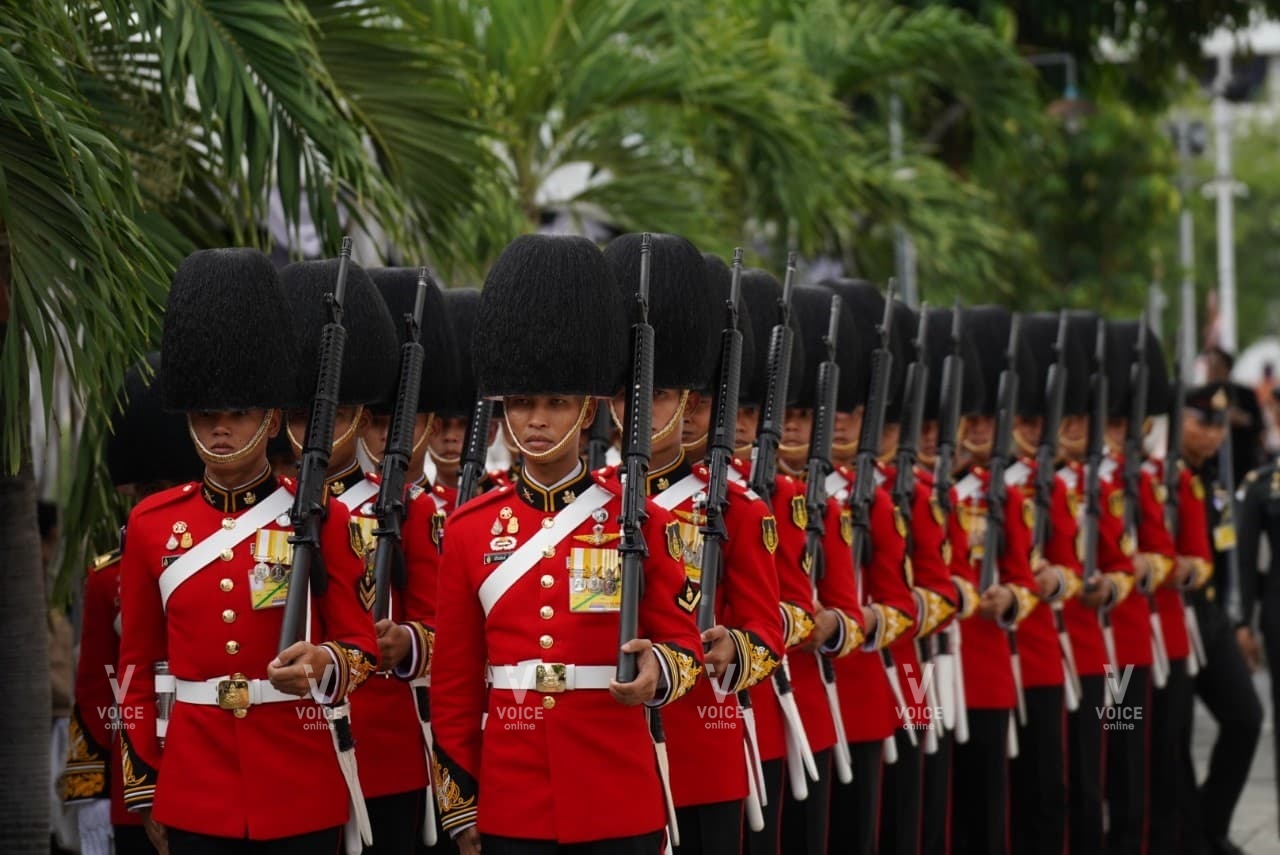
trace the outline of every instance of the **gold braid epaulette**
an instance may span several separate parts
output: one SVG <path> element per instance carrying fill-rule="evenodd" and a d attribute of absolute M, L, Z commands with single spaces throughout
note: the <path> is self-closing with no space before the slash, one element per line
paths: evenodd
<path fill-rule="evenodd" d="M 779 606 L 783 623 L 784 647 L 790 649 L 804 642 L 812 633 L 814 626 L 813 616 L 801 606 L 788 602 L 780 602 Z"/>

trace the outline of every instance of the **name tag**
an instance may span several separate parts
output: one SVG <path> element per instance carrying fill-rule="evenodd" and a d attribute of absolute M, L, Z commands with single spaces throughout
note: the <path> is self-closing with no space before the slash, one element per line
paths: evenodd
<path fill-rule="evenodd" d="M 570 575 L 569 594 L 569 605 L 571 613 L 603 613 L 620 611 L 622 583 L 621 578 L 621 555 L 616 549 L 574 547 L 566 560 Z"/>

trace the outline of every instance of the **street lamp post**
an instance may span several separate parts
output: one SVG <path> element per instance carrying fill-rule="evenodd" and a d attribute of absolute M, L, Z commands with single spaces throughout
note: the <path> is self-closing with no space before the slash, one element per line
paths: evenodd
<path fill-rule="evenodd" d="M 919 298 L 916 273 L 917 271 L 915 247 L 910 235 L 900 222 L 894 228 L 895 275 L 904 301 L 908 306 L 915 307 L 919 305 Z M 898 94 L 892 93 L 889 100 L 890 116 L 889 136 L 891 160 L 895 165 L 900 164 L 903 156 L 903 138 L 902 103 Z"/>

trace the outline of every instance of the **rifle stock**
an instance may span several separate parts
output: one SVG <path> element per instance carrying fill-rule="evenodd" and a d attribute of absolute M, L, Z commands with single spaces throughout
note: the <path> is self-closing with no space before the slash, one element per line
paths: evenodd
<path fill-rule="evenodd" d="M 781 439 L 787 399 L 794 333 L 790 326 L 791 302 L 797 258 L 797 253 L 791 252 L 788 256 L 783 292 L 778 302 L 779 320 L 773 328 L 769 346 L 767 368 L 769 378 L 758 424 L 755 450 L 749 481 L 751 488 L 767 502 L 771 501 L 774 492 L 777 463 L 776 454 Z"/>
<path fill-rule="evenodd" d="M 647 515 L 646 475 L 650 464 L 654 357 L 654 331 L 648 320 L 651 236 L 646 232 L 642 238 L 640 253 L 640 272 L 636 298 L 638 318 L 632 329 L 632 374 L 622 449 L 623 484 L 622 507 L 620 520 L 621 538 L 618 550 L 621 556 L 622 572 L 619 642 L 620 647 L 638 635 L 638 615 L 643 583 L 643 563 L 648 554 L 642 528 Z M 618 651 L 617 680 L 624 683 L 636 680 L 638 665 L 636 655 Z"/>
<path fill-rule="evenodd" d="M 380 469 L 380 485 L 375 507 L 378 525 L 373 533 L 377 540 L 374 562 L 375 593 L 373 613 L 375 622 L 390 617 L 390 587 L 403 588 L 406 581 L 405 559 L 403 554 L 402 531 L 407 509 L 404 498 L 407 472 L 412 456 L 414 428 L 423 368 L 424 352 L 420 339 L 421 322 L 428 282 L 426 267 L 420 269 L 413 311 L 405 316 L 406 339 L 401 348 L 398 389 Z"/>
<path fill-rule="evenodd" d="M 290 515 L 294 531 L 289 540 L 293 550 L 289 587 L 284 612 L 278 650 L 283 651 L 304 636 L 309 593 L 323 594 L 327 581 L 320 545 L 320 530 L 325 514 L 325 487 L 340 393 L 341 374 L 347 333 L 342 325 L 347 278 L 352 246 L 351 237 L 343 237 L 335 290 L 324 295 L 330 311 L 330 321 L 322 328 L 317 383 L 300 462 L 296 493 Z"/>

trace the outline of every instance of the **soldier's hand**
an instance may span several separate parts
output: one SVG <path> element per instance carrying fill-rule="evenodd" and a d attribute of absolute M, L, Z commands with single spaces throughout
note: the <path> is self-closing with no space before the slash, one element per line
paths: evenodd
<path fill-rule="evenodd" d="M 707 673 L 718 679 L 725 675 L 729 667 L 736 663 L 736 647 L 727 629 L 721 625 L 716 625 L 703 632 L 701 636 L 705 651 L 704 655 Z"/>
<path fill-rule="evenodd" d="M 478 831 L 475 826 L 471 826 L 458 834 L 454 839 L 457 845 L 461 855 L 478 855 L 481 851 L 481 839 Z"/>
<path fill-rule="evenodd" d="M 1135 587 L 1142 591 L 1147 591 L 1154 575 L 1154 566 L 1150 556 L 1143 554 L 1139 554 L 1133 558 L 1133 564 L 1135 580 Z"/>
<path fill-rule="evenodd" d="M 153 819 L 150 808 L 140 811 L 145 831 L 148 838 L 152 845 L 160 855 L 168 855 L 167 836 L 167 831 L 165 827 Z"/>
<path fill-rule="evenodd" d="M 1112 593 L 1112 584 L 1100 574 L 1096 574 L 1087 580 L 1079 596 L 1079 600 L 1084 607 L 1093 610 L 1101 609 L 1108 601 Z"/>
<path fill-rule="evenodd" d="M 839 618 L 835 611 L 824 608 L 814 612 L 814 627 L 810 634 L 801 645 L 802 649 L 809 651 L 816 651 L 834 635 L 839 627 Z"/>
<path fill-rule="evenodd" d="M 652 700 L 658 687 L 661 670 L 656 658 L 652 653 L 652 642 L 647 639 L 632 639 L 620 647 L 623 653 L 633 653 L 637 655 L 637 675 L 634 681 L 622 683 L 615 679 L 610 682 L 609 690 L 614 699 L 626 706 L 634 706 Z"/>
<path fill-rule="evenodd" d="M 1176 587 L 1181 588 L 1185 587 L 1195 574 L 1197 564 L 1194 558 L 1187 556 L 1178 556 L 1175 560 L 1172 576 L 1173 583 Z"/>
<path fill-rule="evenodd" d="M 1261 654 L 1260 647 L 1256 638 L 1249 626 L 1239 626 L 1236 631 L 1236 640 L 1245 661 L 1251 673 L 1255 673 L 1259 670 L 1261 663 Z"/>
<path fill-rule="evenodd" d="M 327 670 L 333 663 L 329 655 L 324 649 L 304 641 L 299 641 L 285 649 L 268 666 L 268 677 L 273 687 L 280 692 L 305 697 L 311 693 L 312 685 L 323 686 Z"/>
<path fill-rule="evenodd" d="M 1042 559 L 1036 566 L 1034 570 L 1034 577 L 1036 584 L 1037 595 L 1041 601 L 1049 601 L 1058 590 L 1061 584 L 1061 579 L 1056 569 L 1050 564 Z"/>
<path fill-rule="evenodd" d="M 377 622 L 375 626 L 380 655 L 379 668 L 383 670 L 390 670 L 396 667 L 410 653 L 412 644 L 409 629 L 387 618 Z"/>
<path fill-rule="evenodd" d="M 986 619 L 997 621 L 1009 611 L 1014 602 L 1014 595 L 1006 585 L 994 584 L 982 593 L 979 608 L 979 614 Z"/>

